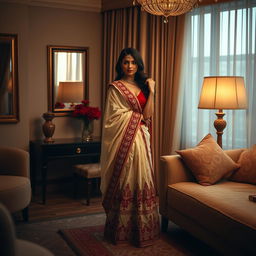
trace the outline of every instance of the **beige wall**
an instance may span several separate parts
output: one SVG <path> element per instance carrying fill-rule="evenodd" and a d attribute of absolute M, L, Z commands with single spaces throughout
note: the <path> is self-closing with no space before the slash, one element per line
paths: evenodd
<path fill-rule="evenodd" d="M 47 45 L 55 45 L 84 46 L 89 47 L 89 97 L 91 105 L 101 107 L 101 91 L 102 39 L 102 21 L 100 13 L 59 9 L 57 8 L 37 7 L 15 4 L 6 4 L 0 3 L 0 32 L 5 33 L 17 33 L 19 45 L 19 77 L 20 121 L 18 124 L 0 124 L 0 145 L 16 146 L 22 148 L 28 149 L 29 140 L 43 138 L 42 129 L 42 125 L 44 121 L 41 117 L 43 113 L 47 111 Z M 53 121 L 56 126 L 53 138 L 60 138 L 81 137 L 81 131 L 80 120 L 74 119 L 70 117 L 56 117 Z M 100 121 L 95 121 L 95 135 L 100 135 Z"/>
<path fill-rule="evenodd" d="M 28 105 L 29 97 L 27 93 L 29 89 L 28 80 L 28 51 L 29 47 L 28 45 L 29 41 L 28 39 L 29 35 L 28 18 L 28 7 L 21 5 L 11 5 L 0 3 L 0 33 L 11 33 L 18 34 L 18 66 L 19 72 L 18 76 L 19 82 L 19 102 L 20 122 L 16 124 L 6 124 L 0 123 L 0 145 L 11 146 L 17 146 L 23 148 L 27 147 L 29 139 L 29 120 Z"/>

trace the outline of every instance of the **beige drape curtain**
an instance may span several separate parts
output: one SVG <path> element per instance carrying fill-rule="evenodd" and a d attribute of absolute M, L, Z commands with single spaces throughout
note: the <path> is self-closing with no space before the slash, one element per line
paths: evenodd
<path fill-rule="evenodd" d="M 107 85 L 114 80 L 116 74 L 115 69 L 116 62 L 122 49 L 126 47 L 133 47 L 139 50 L 139 42 L 141 38 L 140 27 L 140 20 L 141 14 L 139 8 L 135 7 L 136 8 L 131 8 L 119 9 L 111 11 L 107 11 L 103 13 L 103 70 L 103 102 L 104 102 L 106 94 Z"/>
<path fill-rule="evenodd" d="M 169 18 L 169 22 L 165 24 L 162 17 L 150 15 L 145 12 L 141 12 L 139 7 L 127 8 L 104 12 L 104 38 L 103 81 L 103 106 L 105 102 L 107 86 L 115 77 L 115 65 L 121 50 L 126 47 L 133 47 L 139 50 L 145 63 L 145 72 L 156 81 L 155 114 L 154 112 L 152 152 L 154 156 L 154 166 L 156 173 L 157 185 L 159 178 L 159 160 L 161 155 L 173 153 L 175 149 L 179 149 L 179 142 L 181 127 L 181 123 L 179 110 L 180 98 L 179 78 L 180 74 L 181 52 L 183 39 L 184 25 L 184 16 L 174 17 Z"/>

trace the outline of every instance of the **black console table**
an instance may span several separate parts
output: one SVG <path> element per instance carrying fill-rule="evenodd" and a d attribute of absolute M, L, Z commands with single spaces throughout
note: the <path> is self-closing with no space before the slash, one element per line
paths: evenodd
<path fill-rule="evenodd" d="M 43 140 L 38 140 L 30 141 L 30 151 L 31 171 L 31 175 L 32 191 L 34 195 L 37 181 L 37 172 L 41 171 L 42 199 L 43 204 L 47 203 L 46 202 L 47 176 L 48 168 L 48 164 L 51 160 L 62 159 L 67 159 L 69 158 L 76 161 L 78 163 L 91 163 L 98 162 L 100 158 L 101 143 L 99 138 L 96 138 L 92 141 L 86 142 L 82 142 L 80 138 L 71 138 L 67 139 L 57 139 L 52 143 L 44 143 Z"/>

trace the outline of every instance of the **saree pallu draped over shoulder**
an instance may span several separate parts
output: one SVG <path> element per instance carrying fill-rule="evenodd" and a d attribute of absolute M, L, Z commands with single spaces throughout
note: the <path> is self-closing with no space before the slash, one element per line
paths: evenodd
<path fill-rule="evenodd" d="M 156 194 L 152 164 L 150 142 L 150 135 L 147 127 L 142 122 L 143 115 L 141 106 L 136 96 L 120 81 L 115 81 L 109 86 L 103 125 L 101 161 L 102 178 L 101 181 L 101 189 L 103 196 L 103 206 L 107 215 L 104 234 L 106 239 L 114 243 L 130 242 L 140 247 L 150 245 L 159 237 L 159 225 L 158 204 L 156 198 Z"/>

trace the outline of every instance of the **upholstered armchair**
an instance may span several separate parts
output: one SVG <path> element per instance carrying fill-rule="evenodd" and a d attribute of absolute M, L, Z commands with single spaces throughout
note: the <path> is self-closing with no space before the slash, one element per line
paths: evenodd
<path fill-rule="evenodd" d="M 28 221 L 28 206 L 31 200 L 31 186 L 29 174 L 29 153 L 24 150 L 12 147 L 0 147 L 0 202 L 12 213 L 22 210 L 23 217 L 25 221 Z"/>
<path fill-rule="evenodd" d="M 53 254 L 47 249 L 41 246 L 26 240 L 17 239 L 14 224 L 10 214 L 7 209 L 4 205 L 0 203 L 0 245 L 1 243 L 0 250 L 0 255 L 7 256 L 53 256 Z"/>

